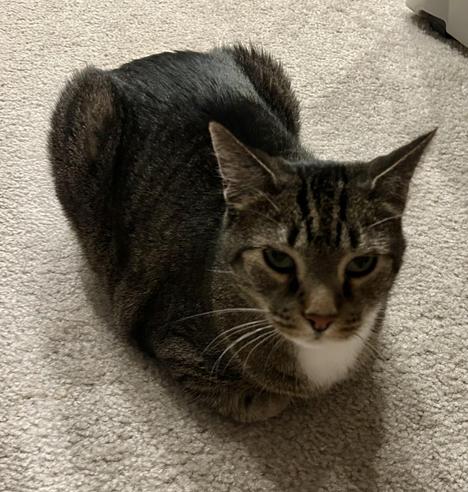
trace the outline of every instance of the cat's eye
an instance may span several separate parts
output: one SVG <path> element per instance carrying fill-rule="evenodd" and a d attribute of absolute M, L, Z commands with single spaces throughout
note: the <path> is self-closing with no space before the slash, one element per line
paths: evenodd
<path fill-rule="evenodd" d="M 295 272 L 295 263 L 293 259 L 288 254 L 278 250 L 270 248 L 263 249 L 263 255 L 265 263 L 272 269 L 279 273 L 288 274 Z"/>
<path fill-rule="evenodd" d="M 377 256 L 359 256 L 350 261 L 346 267 L 345 273 L 347 277 L 352 278 L 356 278 L 363 277 L 371 273 L 375 268 L 377 264 Z"/>

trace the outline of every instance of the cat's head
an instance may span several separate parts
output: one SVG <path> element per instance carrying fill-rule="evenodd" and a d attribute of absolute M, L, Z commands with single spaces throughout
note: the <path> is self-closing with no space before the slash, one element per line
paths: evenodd
<path fill-rule="evenodd" d="M 240 287 L 256 306 L 267 311 L 267 317 L 274 327 L 287 338 L 301 345 L 318 345 L 324 340 L 343 340 L 359 333 L 386 298 L 400 268 L 405 247 L 401 223 L 410 181 L 418 161 L 435 132 L 428 133 L 391 153 L 368 162 L 345 163 L 327 162 L 310 159 L 291 161 L 271 156 L 243 144 L 220 124 L 211 122 L 210 131 L 224 185 L 226 212 L 222 240 L 223 253 Z"/>

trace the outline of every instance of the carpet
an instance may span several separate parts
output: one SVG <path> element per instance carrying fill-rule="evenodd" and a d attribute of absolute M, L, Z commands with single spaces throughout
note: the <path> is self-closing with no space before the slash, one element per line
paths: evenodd
<path fill-rule="evenodd" d="M 159 1 L 122 0 L 93 2 L 24 0 L 2 4 L 0 38 L 0 490 L 7 491 L 386 491 L 459 491 L 468 489 L 468 414 L 467 410 L 468 288 L 468 50 L 433 33 L 405 7 L 404 1 L 318 0 Z M 109 326 L 107 308 L 89 272 L 54 195 L 45 146 L 49 117 L 61 86 L 73 70 L 91 64 L 108 69 L 135 58 L 165 50 L 182 49 L 204 50 L 222 42 L 237 41 L 259 43 L 285 62 L 302 105 L 303 140 L 319 157 L 343 159 L 368 158 L 389 151 L 438 125 L 439 130 L 415 175 L 404 223 L 409 240 L 406 261 L 391 296 L 373 370 L 361 372 L 323 396 L 287 410 L 282 416 L 260 424 L 244 425 L 230 422 L 184 399 L 151 360 L 130 345 Z"/>

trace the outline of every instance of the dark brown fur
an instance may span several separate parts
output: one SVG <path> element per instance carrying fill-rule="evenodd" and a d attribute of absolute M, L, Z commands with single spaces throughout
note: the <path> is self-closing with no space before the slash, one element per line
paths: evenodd
<path fill-rule="evenodd" d="M 316 339 L 345 340 L 357 333 L 367 312 L 384 302 L 402 262 L 404 243 L 400 220 L 413 170 L 432 134 L 426 135 L 391 154 L 369 163 L 341 163 L 317 161 L 299 142 L 299 106 L 281 66 L 265 53 L 240 46 L 205 53 L 183 52 L 155 55 L 106 72 L 91 67 L 77 74 L 65 87 L 52 118 L 49 149 L 57 195 L 91 265 L 105 283 L 113 305 L 116 322 L 135 335 L 190 393 L 225 414 L 242 421 L 259 420 L 279 413 L 293 397 L 306 397 L 314 388 L 297 363 L 294 338 L 310 339 L 312 331 L 304 325 L 304 312 L 312 305 L 319 310 L 335 309 L 338 314 L 334 327 Z M 378 268 L 366 279 L 351 282 L 340 275 L 344 259 L 371 251 L 379 257 Z M 279 275 L 266 266 L 262 254 L 266 247 L 284 250 L 294 259 L 297 270 L 294 276 Z M 260 323 L 232 329 L 257 319 Z"/>

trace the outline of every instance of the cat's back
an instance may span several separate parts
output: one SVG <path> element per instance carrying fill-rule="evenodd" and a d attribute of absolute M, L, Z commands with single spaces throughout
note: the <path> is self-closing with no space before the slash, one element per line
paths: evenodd
<path fill-rule="evenodd" d="M 90 264 L 105 278 L 116 297 L 126 320 L 132 318 L 148 292 L 156 290 L 162 307 L 179 297 L 172 289 L 159 289 L 160 285 L 175 286 L 183 285 L 193 298 L 204 298 L 198 293 L 204 272 L 209 268 L 224 209 L 220 177 L 213 153 L 208 127 L 210 121 L 221 123 L 245 143 L 273 155 L 286 155 L 297 147 L 299 127 L 298 105 L 287 78 L 280 65 L 268 55 L 251 48 L 236 46 L 216 49 L 207 53 L 185 52 L 163 53 L 136 60 L 111 71 L 88 68 L 76 74 L 63 90 L 52 116 L 48 146 L 57 195 L 80 240 Z"/>
<path fill-rule="evenodd" d="M 76 74 L 63 90 L 53 114 L 49 136 L 49 153 L 58 197 L 84 245 L 90 259 L 96 269 L 117 270 L 109 265 L 108 252 L 112 250 L 112 264 L 123 266 L 127 261 L 132 242 L 143 246 L 150 240 L 148 230 L 175 237 L 175 227 L 179 238 L 196 238 L 193 242 L 204 243 L 215 235 L 223 210 L 221 185 L 208 130 L 210 120 L 221 123 L 245 143 L 273 155 L 284 155 L 297 148 L 299 127 L 298 105 L 287 78 L 279 63 L 263 52 L 240 46 L 218 48 L 206 53 L 188 51 L 163 53 L 136 60 L 110 71 L 88 68 Z M 184 254 L 173 245 L 169 252 L 174 256 Z"/>
<path fill-rule="evenodd" d="M 279 63 L 269 55 L 252 47 L 236 46 L 220 48 L 205 53 L 190 51 L 165 52 L 136 60 L 126 64 L 111 72 L 115 79 L 123 84 L 123 90 L 134 97 L 133 103 L 139 104 L 159 118 L 155 123 L 166 129 L 183 132 L 185 138 L 192 138 L 207 133 L 208 121 L 219 121 L 246 143 L 274 154 L 281 154 L 285 148 L 291 148 L 291 141 L 296 142 L 299 131 L 299 108 L 289 80 Z"/>

